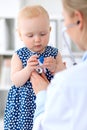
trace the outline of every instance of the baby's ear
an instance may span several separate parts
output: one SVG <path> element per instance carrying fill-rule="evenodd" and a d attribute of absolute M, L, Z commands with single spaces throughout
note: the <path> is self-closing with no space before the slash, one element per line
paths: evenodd
<path fill-rule="evenodd" d="M 21 37 L 21 34 L 18 28 L 17 30 L 17 34 L 18 32 L 19 37 Z"/>
<path fill-rule="evenodd" d="M 21 33 L 19 29 L 16 29 L 17 32 L 19 37 L 20 37 L 21 41 L 22 40 L 21 35 Z"/>

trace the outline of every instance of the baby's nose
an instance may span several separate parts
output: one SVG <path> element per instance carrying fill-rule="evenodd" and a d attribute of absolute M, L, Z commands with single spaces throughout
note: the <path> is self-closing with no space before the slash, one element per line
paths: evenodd
<path fill-rule="evenodd" d="M 41 39 L 39 35 L 36 35 L 35 38 L 35 42 L 39 42 Z"/>

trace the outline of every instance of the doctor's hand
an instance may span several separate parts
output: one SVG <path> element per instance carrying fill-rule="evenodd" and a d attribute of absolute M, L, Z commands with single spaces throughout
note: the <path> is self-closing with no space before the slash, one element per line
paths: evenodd
<path fill-rule="evenodd" d="M 30 81 L 32 82 L 32 86 L 35 93 L 36 94 L 43 90 L 46 90 L 49 84 L 49 82 L 46 77 L 44 73 L 43 72 L 40 76 L 37 72 L 32 72 L 31 78 Z"/>

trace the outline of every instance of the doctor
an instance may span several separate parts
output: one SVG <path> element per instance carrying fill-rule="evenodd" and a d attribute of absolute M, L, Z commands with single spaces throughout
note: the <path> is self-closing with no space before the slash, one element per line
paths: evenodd
<path fill-rule="evenodd" d="M 34 123 L 33 130 L 87 130 L 87 60 L 77 65 L 56 74 L 54 78 L 50 84 L 48 82 L 44 76 L 44 75 L 41 76 L 34 72 L 32 74 L 32 78 L 31 78 L 33 85 L 34 92 L 35 92 L 37 97 L 36 100 L 37 110 L 36 108 Z M 87 0 L 62 0 L 63 8 L 64 23 L 67 30 L 66 30 L 70 37 L 83 51 L 87 51 Z"/>

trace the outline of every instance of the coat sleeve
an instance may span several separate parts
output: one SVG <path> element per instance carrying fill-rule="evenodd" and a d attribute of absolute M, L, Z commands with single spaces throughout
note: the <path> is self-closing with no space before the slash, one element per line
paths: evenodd
<path fill-rule="evenodd" d="M 34 121 L 42 112 L 43 114 L 44 110 L 46 99 L 46 90 L 42 90 L 44 91 L 41 91 L 37 94 L 36 99 L 36 108 L 34 116 Z"/>

